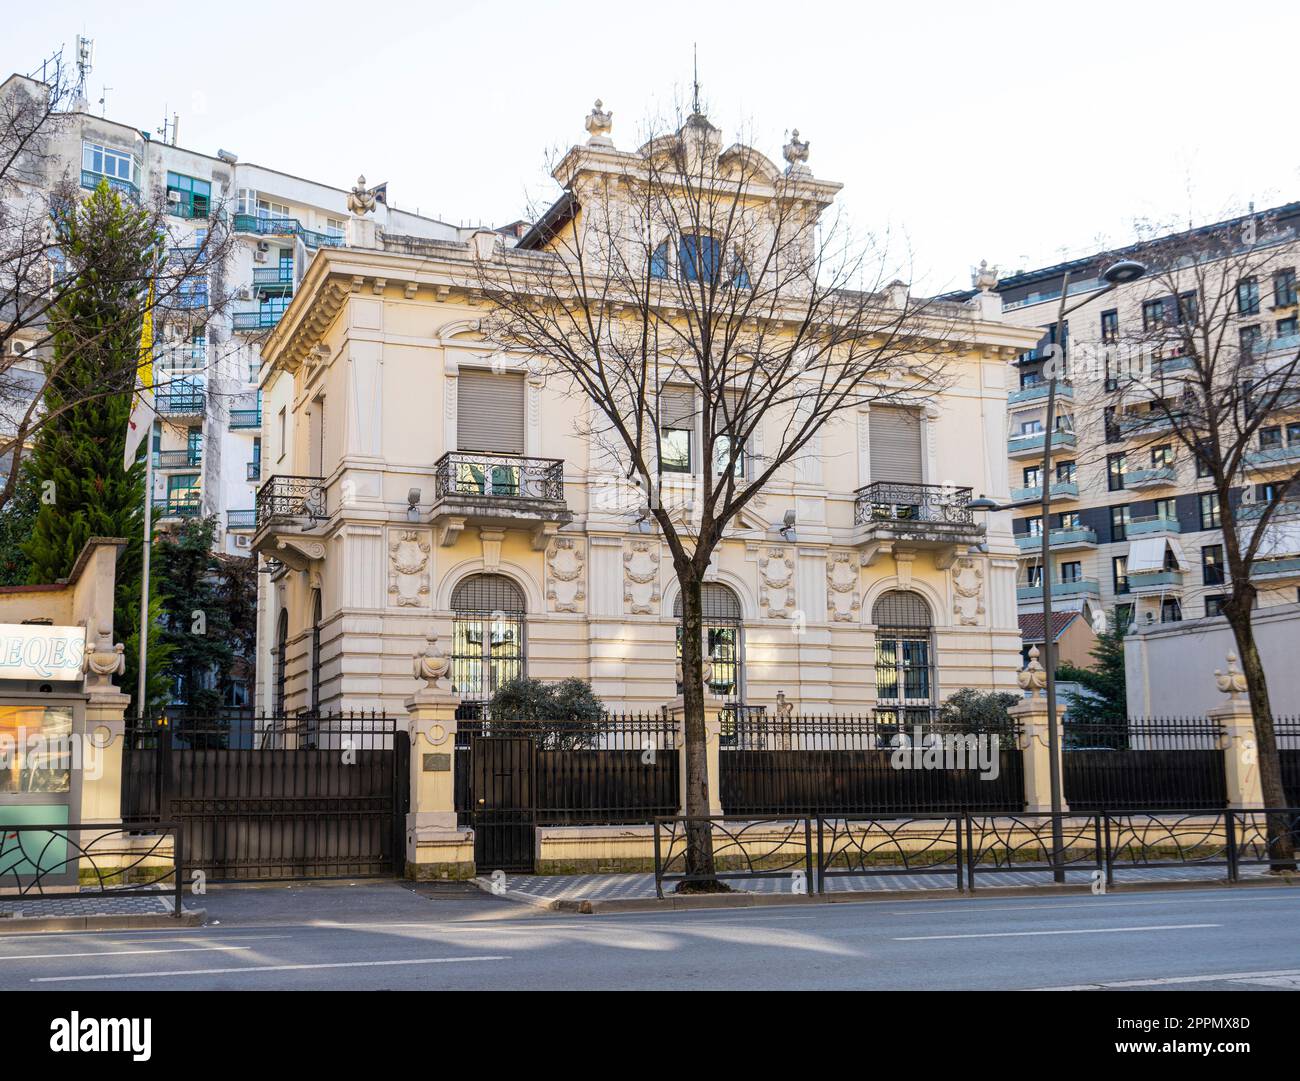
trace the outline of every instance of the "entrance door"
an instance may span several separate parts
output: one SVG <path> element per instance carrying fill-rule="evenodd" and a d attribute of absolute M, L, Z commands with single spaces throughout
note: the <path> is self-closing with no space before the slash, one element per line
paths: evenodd
<path fill-rule="evenodd" d="M 496 870 L 530 873 L 534 870 L 535 814 L 533 806 L 534 778 L 534 744 L 531 738 L 477 737 L 472 738 L 472 796 L 474 803 L 475 861 L 478 874 L 490 874 Z"/>

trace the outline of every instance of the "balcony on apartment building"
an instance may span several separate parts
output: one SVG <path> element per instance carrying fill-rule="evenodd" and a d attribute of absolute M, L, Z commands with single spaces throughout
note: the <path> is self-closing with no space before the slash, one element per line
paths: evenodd
<path fill-rule="evenodd" d="M 886 550 L 928 549 L 937 551 L 936 559 L 950 561 L 959 548 L 981 543 L 987 531 L 970 508 L 971 488 L 905 482 L 877 481 L 855 491 L 853 543 L 869 551 L 868 563 Z"/>
<path fill-rule="evenodd" d="M 311 248 L 344 246 L 344 238 L 338 235 L 305 229 L 296 218 L 263 216 L 258 214 L 238 213 L 233 216 L 232 227 L 234 232 L 262 236 L 291 236 L 301 238 L 307 247 Z"/>
<path fill-rule="evenodd" d="M 283 315 L 284 309 L 278 306 L 245 311 L 237 311 L 232 314 L 232 323 L 234 331 L 254 331 L 271 328 L 277 325 Z"/>
<path fill-rule="evenodd" d="M 243 532 L 255 530 L 256 525 L 256 509 L 228 509 L 226 513 L 227 519 L 227 530 L 233 532 Z"/>
<path fill-rule="evenodd" d="M 1164 487 L 1176 484 L 1178 480 L 1177 470 L 1174 465 L 1163 465 L 1147 468 L 1127 470 L 1124 475 L 1124 485 L 1125 489 L 1144 490 Z"/>
<path fill-rule="evenodd" d="M 206 397 L 202 386 L 188 385 L 174 383 L 158 392 L 155 397 L 155 409 L 161 415 L 171 417 L 195 417 L 202 416 L 205 410 Z"/>
<path fill-rule="evenodd" d="M 130 181 L 122 178 L 111 176 L 91 170 L 81 169 L 80 186 L 85 189 L 94 190 L 101 181 L 107 182 L 110 188 L 128 197 L 133 201 L 138 202 L 140 194 L 138 186 Z"/>
<path fill-rule="evenodd" d="M 1008 457 L 1015 458 L 1042 457 L 1046 432 L 1037 432 L 1008 436 Z M 1051 445 L 1053 452 L 1076 449 L 1077 443 L 1074 431 L 1058 430 L 1052 434 Z"/>
<path fill-rule="evenodd" d="M 261 470 L 261 464 L 260 459 L 255 459 L 246 464 L 246 479 L 250 482 L 256 482 L 260 480 Z"/>
<path fill-rule="evenodd" d="M 201 515 L 201 503 L 196 497 L 177 498 L 173 497 L 163 500 L 154 500 L 152 511 L 153 520 L 157 523 L 162 524 L 180 521 L 197 517 Z"/>
<path fill-rule="evenodd" d="M 153 452 L 153 467 L 161 471 L 180 470 L 193 470 L 201 467 L 203 457 L 201 447 L 175 450 L 159 450 Z"/>
<path fill-rule="evenodd" d="M 1263 472 L 1284 468 L 1292 468 L 1300 463 L 1300 440 L 1294 439 L 1289 445 L 1278 445 L 1249 452 L 1244 455 L 1245 465 L 1250 469 Z"/>
<path fill-rule="evenodd" d="M 1077 500 L 1079 496 L 1079 488 L 1076 481 L 1058 481 L 1052 483 L 1050 491 L 1053 502 L 1070 501 Z M 1042 489 L 1041 485 L 1031 487 L 1012 489 L 1011 494 L 1012 501 L 1018 503 L 1042 500 Z"/>
<path fill-rule="evenodd" d="M 1057 599 L 1089 598 L 1096 601 L 1100 601 L 1100 586 L 1098 580 L 1090 578 L 1080 578 L 1068 581 L 1054 581 L 1052 587 L 1052 598 Z M 1041 584 L 1018 585 L 1017 590 L 1017 602 L 1042 601 L 1042 588 Z"/>
<path fill-rule="evenodd" d="M 1252 581 L 1268 583 L 1272 585 L 1289 583 L 1300 579 L 1300 557 L 1259 559 L 1253 565 L 1250 577 Z"/>
<path fill-rule="evenodd" d="M 1144 536 L 1161 536 L 1180 533 L 1180 525 L 1177 518 L 1160 515 L 1151 515 L 1131 519 L 1125 526 L 1125 536 L 1129 538 Z"/>
<path fill-rule="evenodd" d="M 1184 582 L 1184 572 L 1179 569 L 1162 567 L 1149 570 L 1139 570 L 1129 569 L 1127 575 L 1128 593 L 1135 596 L 1145 596 L 1155 594 L 1174 594 L 1181 593 Z"/>
<path fill-rule="evenodd" d="M 325 486 L 323 478 L 317 476 L 275 475 L 265 481 L 257 491 L 253 513 L 254 549 L 296 570 L 305 570 L 312 560 L 324 558 L 325 545 L 311 532 L 327 519 Z"/>
<path fill-rule="evenodd" d="M 1050 550 L 1061 551 L 1085 549 L 1096 549 L 1098 541 L 1096 531 L 1080 527 L 1058 528 L 1050 530 L 1049 541 Z M 1041 551 L 1042 533 L 1018 535 L 1016 541 L 1022 553 L 1032 554 Z"/>
<path fill-rule="evenodd" d="M 264 296 L 288 296 L 293 293 L 295 283 L 293 266 L 282 265 L 277 267 L 254 268 L 252 280 L 253 291 Z"/>
<path fill-rule="evenodd" d="M 1174 418 L 1159 410 L 1132 412 L 1123 414 L 1120 418 L 1118 431 L 1122 438 L 1140 437 L 1173 431 Z"/>
<path fill-rule="evenodd" d="M 262 412 L 260 408 L 250 409 L 230 409 L 229 429 L 233 431 L 248 430 L 260 430 L 262 423 Z"/>
<path fill-rule="evenodd" d="M 1045 380 L 1040 382 L 1027 385 L 1008 393 L 1008 405 L 1019 406 L 1046 403 L 1049 390 L 1049 382 Z M 1057 382 L 1057 401 L 1073 401 L 1073 385 L 1065 382 Z"/>
<path fill-rule="evenodd" d="M 533 547 L 541 551 L 558 529 L 573 519 L 564 496 L 564 460 L 488 454 L 470 451 L 455 451 L 445 455 L 435 464 L 432 520 L 438 528 L 440 544 L 453 545 L 466 524 L 500 528 L 523 528 L 531 530 Z"/>

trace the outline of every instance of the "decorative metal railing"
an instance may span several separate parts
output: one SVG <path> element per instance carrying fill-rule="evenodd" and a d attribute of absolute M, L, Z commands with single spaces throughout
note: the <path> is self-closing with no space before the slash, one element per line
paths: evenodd
<path fill-rule="evenodd" d="M 264 310 L 236 312 L 232 313 L 233 330 L 251 330 L 264 329 L 276 326 L 284 313 L 283 309 L 276 308 Z"/>
<path fill-rule="evenodd" d="M 169 469 L 199 468 L 202 463 L 202 451 L 197 449 L 187 450 L 154 451 L 154 464 L 156 468 Z"/>
<path fill-rule="evenodd" d="M 83 169 L 81 173 L 81 187 L 91 190 L 95 189 L 101 181 L 106 182 L 110 188 L 121 193 L 136 201 L 139 199 L 139 190 L 136 185 L 126 180 Z"/>
<path fill-rule="evenodd" d="M 974 512 L 970 509 L 971 488 L 962 487 L 878 481 L 859 489 L 855 495 L 855 525 L 866 525 L 877 522 L 920 523 L 941 528 L 975 528 Z"/>
<path fill-rule="evenodd" d="M 232 409 L 230 413 L 230 429 L 235 430 L 260 428 L 262 424 L 262 414 L 260 409 Z M 250 475 L 249 479 L 256 479 L 255 475 Z"/>
<path fill-rule="evenodd" d="M 303 227 L 297 219 L 278 217 L 274 218 L 244 213 L 233 215 L 233 228 L 235 232 L 274 236 L 296 236 L 301 238 L 308 247 L 342 246 L 345 240 L 342 236 L 310 230 Z"/>
<path fill-rule="evenodd" d="M 155 519 L 176 518 L 187 519 L 197 517 L 201 514 L 201 503 L 195 500 L 174 500 L 155 501 L 153 508 L 153 515 Z"/>
<path fill-rule="evenodd" d="M 253 285 L 262 291 L 280 293 L 293 290 L 294 278 L 292 267 L 273 267 L 271 268 L 255 268 L 253 272 Z"/>
<path fill-rule="evenodd" d="M 158 413 L 166 415 L 195 415 L 203 413 L 205 409 L 205 395 L 201 389 L 161 392 L 156 396 L 155 403 Z"/>
<path fill-rule="evenodd" d="M 260 460 L 255 459 L 247 464 L 247 481 L 256 481 L 260 480 L 261 466 Z"/>
<path fill-rule="evenodd" d="M 326 518 L 326 504 L 323 477 L 276 475 L 267 480 L 257 492 L 255 514 L 258 527 L 279 523 L 292 522 L 305 518 L 314 520 Z"/>
<path fill-rule="evenodd" d="M 477 497 L 500 500 L 526 500 L 560 502 L 564 501 L 563 460 L 496 455 L 459 451 L 445 454 L 435 465 L 435 498 L 440 499 L 459 497 Z"/>
<path fill-rule="evenodd" d="M 256 528 L 256 509 L 227 509 L 227 529 L 232 530 L 246 530 Z"/>

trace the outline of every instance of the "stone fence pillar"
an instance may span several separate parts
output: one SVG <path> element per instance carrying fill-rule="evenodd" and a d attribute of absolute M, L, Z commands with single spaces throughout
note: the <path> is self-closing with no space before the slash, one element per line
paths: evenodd
<path fill-rule="evenodd" d="M 720 751 L 722 703 L 706 693 L 705 702 L 706 775 L 708 806 L 705 814 L 716 816 L 723 814 L 720 799 Z M 686 787 L 686 747 L 685 714 L 683 699 L 680 695 L 664 705 L 665 712 L 672 718 L 676 725 L 679 760 L 679 815 L 687 814 Z"/>
<path fill-rule="evenodd" d="M 470 878 L 475 874 L 472 831 L 458 826 L 455 802 L 456 778 L 456 714 L 461 698 L 452 692 L 445 678 L 450 663 L 437 647 L 437 634 L 429 634 L 425 653 L 414 658 L 415 677 L 426 680 L 426 686 L 406 701 L 407 716 L 405 727 L 410 743 L 410 798 L 406 824 L 406 876 L 417 879 Z"/>
<path fill-rule="evenodd" d="M 1228 807 L 1235 809 L 1264 807 L 1264 802 L 1258 764 L 1258 751 L 1252 711 L 1248 700 L 1244 694 L 1246 687 L 1244 674 L 1237 668 L 1235 653 L 1227 654 L 1228 672 L 1214 671 L 1219 690 L 1229 696 L 1224 704 L 1208 711 L 1207 715 L 1222 726 L 1221 747 L 1223 751 Z"/>
<path fill-rule="evenodd" d="M 80 749 L 82 757 L 80 774 L 80 822 L 93 823 L 121 821 L 122 811 L 121 797 L 123 776 L 123 756 L 125 737 L 125 714 L 130 702 L 129 696 L 111 685 L 89 688 L 85 710 L 84 733 Z"/>
<path fill-rule="evenodd" d="M 1038 660 L 1038 647 L 1032 647 L 1028 665 L 1018 676 L 1022 688 L 1032 693 L 1008 711 L 1020 724 L 1019 748 L 1022 754 L 1025 807 L 1026 812 L 1052 812 L 1050 772 L 1051 768 L 1049 718 L 1046 698 L 1042 695 L 1046 674 Z M 1069 812 L 1064 794 L 1063 729 L 1064 707 L 1058 705 L 1056 719 L 1059 775 L 1061 779 L 1061 812 Z"/>

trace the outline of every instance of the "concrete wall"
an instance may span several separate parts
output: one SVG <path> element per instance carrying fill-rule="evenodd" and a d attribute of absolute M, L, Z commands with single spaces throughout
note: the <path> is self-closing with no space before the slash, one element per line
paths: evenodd
<path fill-rule="evenodd" d="M 1226 618 L 1217 617 L 1136 628 L 1125 638 L 1125 651 L 1128 709 L 1130 716 L 1198 716 L 1225 702 L 1225 696 L 1216 689 L 1213 672 L 1227 670 L 1226 654 L 1236 648 Z M 1258 645 L 1269 684 L 1270 699 L 1274 715 L 1300 715 L 1300 666 L 1295 663 L 1300 646 L 1300 604 L 1293 603 L 1257 609 L 1253 619 Z"/>

